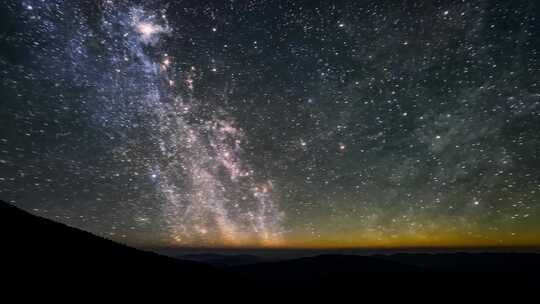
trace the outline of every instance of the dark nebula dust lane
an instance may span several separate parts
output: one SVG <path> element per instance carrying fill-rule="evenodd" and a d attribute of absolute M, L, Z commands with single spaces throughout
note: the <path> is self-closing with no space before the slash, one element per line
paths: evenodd
<path fill-rule="evenodd" d="M 438 246 L 540 246 L 540 5 L 534 1 L 425 1 L 405 4 L 392 1 L 101 1 L 23 0 L 6 2 L 0 16 L 0 198 L 37 214 L 135 246 L 244 247 L 393 247 Z"/>

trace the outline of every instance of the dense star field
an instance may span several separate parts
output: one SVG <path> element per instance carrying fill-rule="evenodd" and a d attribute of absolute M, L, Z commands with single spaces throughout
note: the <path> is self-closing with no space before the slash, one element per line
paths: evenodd
<path fill-rule="evenodd" d="M 3 2 L 0 18 L 0 198 L 34 213 L 136 246 L 345 247 L 476 246 L 523 246 L 540 244 L 540 4 L 535 1 L 337 1 L 196 1 L 103 1 L 24 0 Z"/>

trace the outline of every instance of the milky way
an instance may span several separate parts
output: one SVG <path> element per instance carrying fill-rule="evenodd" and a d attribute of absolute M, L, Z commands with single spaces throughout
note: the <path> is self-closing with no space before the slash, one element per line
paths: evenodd
<path fill-rule="evenodd" d="M 297 246 L 302 247 L 539 245 L 540 241 L 540 117 L 539 6 L 532 1 L 501 3 L 493 1 L 395 3 L 391 1 L 154 1 L 27 1 L 8 1 L 2 13 L 0 56 L 1 77 L 0 152 L 0 198 L 37 214 L 137 246 Z"/>
<path fill-rule="evenodd" d="M 195 124 L 189 122 L 188 118 L 191 113 L 197 111 L 197 107 L 200 102 L 189 93 L 194 90 L 194 84 L 190 79 L 197 75 L 196 67 L 190 67 L 183 85 L 188 92 L 186 96 L 176 96 L 166 88 L 160 87 L 157 78 L 146 96 L 139 96 L 144 104 L 143 108 L 154 113 L 153 121 L 150 125 L 152 139 L 159 147 L 159 151 L 154 152 L 161 161 L 154 163 L 150 162 L 152 179 L 156 180 L 158 190 L 165 198 L 163 209 L 165 220 L 171 231 L 173 239 L 182 244 L 206 244 L 218 240 L 218 245 L 227 244 L 261 243 L 262 245 L 275 243 L 280 237 L 280 214 L 271 198 L 271 187 L 267 184 L 257 184 L 251 176 L 253 172 L 242 161 L 242 143 L 244 139 L 242 131 L 237 128 L 224 110 L 212 109 L 211 116 L 206 119 L 198 118 Z M 159 18 L 140 9 L 130 9 L 128 25 L 136 29 L 135 42 L 127 43 L 129 50 L 145 66 L 139 72 L 148 74 L 148 78 L 163 77 L 170 86 L 175 87 L 174 75 L 168 73 L 174 59 L 164 52 L 162 63 L 154 63 L 144 55 L 139 42 L 145 44 L 157 44 L 159 35 L 167 32 L 166 16 Z M 124 36 L 129 37 L 130 29 L 126 27 Z M 108 10 L 116 11 L 113 4 Z M 164 25 L 156 24 L 163 21 Z"/>

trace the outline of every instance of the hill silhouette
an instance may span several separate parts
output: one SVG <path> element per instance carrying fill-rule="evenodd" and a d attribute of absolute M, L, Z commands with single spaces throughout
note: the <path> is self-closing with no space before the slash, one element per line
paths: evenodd
<path fill-rule="evenodd" d="M 127 288 L 161 289 L 173 286 L 189 288 L 204 284 L 217 285 L 221 278 L 220 273 L 215 269 L 207 264 L 176 259 L 132 248 L 72 227 L 33 215 L 14 206 L 0 201 L 0 229 L 2 233 L 2 275 L 9 280 L 9 284 L 14 287 L 27 287 L 31 289 L 53 290 L 57 288 L 83 290 L 117 291 Z"/>
<path fill-rule="evenodd" d="M 528 253 L 483 253 L 407 254 L 365 256 L 329 254 L 278 261 L 269 261 L 257 256 L 244 254 L 236 255 L 202 254 L 182 256 L 178 259 L 132 248 L 72 227 L 33 215 L 14 206 L 0 201 L 0 228 L 2 232 L 2 277 L 8 282 L 1 285 L 5 290 L 17 290 L 21 294 L 28 290 L 39 291 L 43 294 L 55 295 L 68 291 L 80 294 L 97 294 L 112 293 L 123 296 L 158 295 L 163 293 L 196 294 L 200 296 L 221 298 L 239 292 L 243 295 L 264 293 L 271 297 L 284 291 L 304 297 L 321 293 L 342 293 L 383 294 L 391 290 L 391 295 L 398 296 L 420 289 L 424 292 L 448 293 L 452 291 L 481 293 L 506 292 L 525 292 L 537 289 L 540 266 L 539 254 Z"/>

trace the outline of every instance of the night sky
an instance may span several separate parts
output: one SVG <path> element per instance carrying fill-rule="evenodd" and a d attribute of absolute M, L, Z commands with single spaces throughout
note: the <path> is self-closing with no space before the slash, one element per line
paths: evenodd
<path fill-rule="evenodd" d="M 3 2 L 0 19 L 0 198 L 31 212 L 134 246 L 243 247 L 363 247 L 512 246 L 540 245 L 540 3 L 536 1 L 269 1 L 258 0 L 202 1 L 102 1 L 22 0 Z"/>

